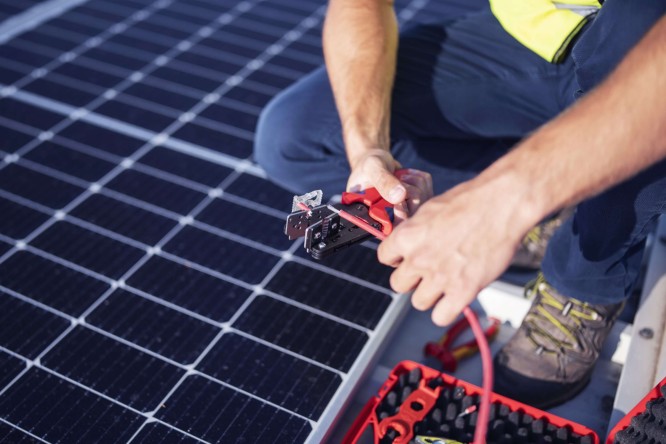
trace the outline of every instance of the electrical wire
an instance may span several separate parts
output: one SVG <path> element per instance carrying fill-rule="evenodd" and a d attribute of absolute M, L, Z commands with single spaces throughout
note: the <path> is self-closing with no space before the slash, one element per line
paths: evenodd
<path fill-rule="evenodd" d="M 481 357 L 483 370 L 482 393 L 480 403 L 479 414 L 474 436 L 474 444 L 484 444 L 486 436 L 489 418 L 490 402 L 490 395 L 492 391 L 493 383 L 493 370 L 491 352 L 483 330 L 475 313 L 468 305 L 463 311 L 464 316 L 466 317 L 475 336 Z"/>

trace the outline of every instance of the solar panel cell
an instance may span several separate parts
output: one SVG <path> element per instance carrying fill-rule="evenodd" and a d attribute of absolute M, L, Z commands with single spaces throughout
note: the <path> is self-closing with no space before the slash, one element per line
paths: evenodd
<path fill-rule="evenodd" d="M 391 301 L 390 296 L 348 281 L 342 280 L 330 274 L 308 268 L 300 264 L 290 262 L 285 264 L 266 286 L 266 289 L 287 297 L 368 328 L 374 328 Z"/>
<path fill-rule="evenodd" d="M 157 34 L 161 34 L 170 37 L 178 39 L 183 39 L 191 35 L 192 31 L 179 29 L 172 26 L 165 25 L 157 22 L 153 16 L 153 20 L 149 22 L 146 21 L 135 24 L 133 28 L 140 30 L 149 31 Z"/>
<path fill-rule="evenodd" d="M 122 78 L 108 73 L 86 67 L 76 63 L 66 63 L 53 70 L 54 73 L 63 75 L 70 78 L 83 81 L 103 87 L 108 88 L 118 84 L 123 80 Z"/>
<path fill-rule="evenodd" d="M 85 90 L 80 86 L 75 88 L 52 80 L 42 78 L 31 82 L 23 88 L 24 90 L 66 103 L 75 106 L 84 106 L 99 96 L 103 91 L 94 92 L 92 85 Z M 66 78 L 65 80 L 70 80 Z"/>
<path fill-rule="evenodd" d="M 342 371 L 348 370 L 360 350 L 367 341 L 367 334 L 359 330 L 305 310 L 266 296 L 258 296 L 248 307 L 234 324 L 235 327 L 257 337 Z"/>
<path fill-rule="evenodd" d="M 256 71 L 247 77 L 248 80 L 258 82 L 265 85 L 269 85 L 281 89 L 285 88 L 294 82 L 295 78 L 293 77 L 286 77 L 280 74 L 273 72 L 269 72 L 269 66 L 266 66 L 264 69 Z"/>
<path fill-rule="evenodd" d="M 60 335 L 70 326 L 69 321 L 50 312 L 10 295 L 4 291 L 0 291 L 0 346 L 29 359 L 34 359 L 41 353 Z"/>
<path fill-rule="evenodd" d="M 48 219 L 48 215 L 12 201 L 5 198 L 0 197 L 0 233 L 14 239 L 22 239 L 28 235 L 36 228 Z M 4 282 L 4 275 L 3 278 L 1 282 Z"/>
<path fill-rule="evenodd" d="M 50 20 L 42 29 L 57 35 L 67 35 L 68 40 L 72 36 L 79 36 L 73 39 L 71 40 L 80 43 L 81 43 L 88 37 L 98 34 L 108 27 L 103 24 L 92 22 L 80 17 L 77 18 L 73 12 L 68 15 Z M 67 34 L 60 32 L 64 30 Z"/>
<path fill-rule="evenodd" d="M 26 159 L 79 178 L 89 182 L 93 182 L 101 178 L 114 168 L 115 164 L 68 148 L 58 143 L 49 141 L 41 144 L 29 152 L 25 157 Z"/>
<path fill-rule="evenodd" d="M 14 67 L 7 66 L 6 59 L 4 57 L 0 57 L 0 83 L 7 84 L 11 84 L 24 77 L 26 71 L 22 71 Z"/>
<path fill-rule="evenodd" d="M 48 129 L 64 118 L 61 115 L 35 106 L 29 105 L 24 102 L 9 98 L 4 98 L 0 100 L 0 116 L 20 122 L 26 122 L 34 127 L 42 129 Z"/>
<path fill-rule="evenodd" d="M 318 263 L 347 274 L 389 289 L 389 279 L 393 269 L 383 265 L 377 261 L 377 254 L 375 249 L 371 248 L 357 248 L 352 251 L 342 251 L 326 258 L 320 261 L 315 260 L 303 249 L 296 252 L 297 255 L 312 262 Z"/>
<path fill-rule="evenodd" d="M 172 47 L 170 45 L 158 43 L 145 38 L 145 34 L 139 33 L 135 33 L 135 37 L 127 34 L 117 34 L 106 41 L 125 46 L 129 50 L 132 48 L 137 48 L 148 53 L 152 53 L 156 56 L 166 52 Z"/>
<path fill-rule="evenodd" d="M 140 163 L 165 171 L 208 186 L 213 187 L 221 183 L 232 171 L 228 168 L 215 164 L 178 152 L 166 148 L 156 147 L 140 159 Z"/>
<path fill-rule="evenodd" d="M 154 411 L 173 386 L 185 373 L 183 369 L 84 327 L 78 326 L 72 331 L 42 358 L 43 365 L 71 379 L 106 395 L 142 412 Z"/>
<path fill-rule="evenodd" d="M 342 381 L 339 375 L 329 370 L 269 347 L 237 334 L 231 333 L 222 336 L 198 367 L 202 372 L 261 397 L 314 420 L 318 419 L 326 404 Z M 271 363 L 270 367 L 266 366 L 267 361 Z"/>
<path fill-rule="evenodd" d="M 41 441 L 15 428 L 10 426 L 3 422 L 0 422 L 0 441 L 9 443 L 18 444 L 41 444 Z"/>
<path fill-rule="evenodd" d="M 174 212 L 180 214 L 186 215 L 200 202 L 205 198 L 205 194 L 165 180 L 131 169 L 125 171 L 112 180 L 107 186 L 108 188 Z"/>
<path fill-rule="evenodd" d="M 158 418 L 205 439 L 210 442 L 263 442 L 288 443 L 303 442 L 312 429 L 307 421 L 255 399 L 200 376 L 190 376 L 165 403 L 165 407 L 157 413 Z"/>
<path fill-rule="evenodd" d="M 26 49 L 15 44 L 7 44 L 0 46 L 0 56 L 4 58 L 25 64 L 34 67 L 39 67 L 49 62 L 51 58 L 48 56 Z"/>
<path fill-rule="evenodd" d="M 164 250 L 219 272 L 252 284 L 259 284 L 268 273 L 278 261 L 278 257 L 231 240 L 222 238 L 200 229 L 188 226 L 165 245 Z"/>
<path fill-rule="evenodd" d="M 162 131 L 174 121 L 173 117 L 147 110 L 147 109 L 131 105 L 119 99 L 108 101 L 96 109 L 97 112 L 122 121 L 157 132 Z"/>
<path fill-rule="evenodd" d="M 149 101 L 175 109 L 184 111 L 189 109 L 197 103 L 203 98 L 203 93 L 197 97 L 192 97 L 173 91 L 165 91 L 165 89 L 143 83 L 138 83 L 131 86 L 125 90 L 125 93 Z"/>
<path fill-rule="evenodd" d="M 115 280 L 119 278 L 143 255 L 144 251 L 67 222 L 62 221 L 54 224 L 36 238 L 31 244 L 36 247 Z"/>
<path fill-rule="evenodd" d="M 37 30 L 34 30 L 21 34 L 19 40 L 33 43 L 45 46 L 55 50 L 64 51 L 68 51 L 74 48 L 76 44 L 69 40 L 52 35 L 46 34 Z"/>
<path fill-rule="evenodd" d="M 71 215 L 135 240 L 148 245 L 154 245 L 177 225 L 177 221 L 101 194 L 95 194 L 74 209 Z"/>
<path fill-rule="evenodd" d="M 140 290 L 217 322 L 227 322 L 247 299 L 251 292 L 249 290 L 212 276 L 187 265 L 180 264 L 158 256 L 154 256 L 128 279 L 127 283 L 132 287 Z"/>
<path fill-rule="evenodd" d="M 16 164 L 11 164 L 0 170 L 0 188 L 54 209 L 58 209 L 62 208 L 83 191 L 81 187 L 68 183 L 62 181 Z"/>
<path fill-rule="evenodd" d="M 267 180 L 248 174 L 243 174 L 230 185 L 225 191 L 257 203 L 263 205 L 285 212 L 290 211 L 293 194 L 283 189 L 279 188 Z"/>
<path fill-rule="evenodd" d="M 220 329 L 213 325 L 139 296 L 123 290 L 117 290 L 101 304 L 86 318 L 87 322 L 104 330 L 176 362 L 187 365 L 194 362 L 218 333 Z"/>
<path fill-rule="evenodd" d="M 160 444 L 164 443 L 175 444 L 198 444 L 202 441 L 195 439 L 183 434 L 160 423 L 152 422 L 153 423 L 146 424 L 139 432 L 132 442 L 139 444 Z"/>
<path fill-rule="evenodd" d="M 273 96 L 272 94 L 258 91 L 254 90 L 241 86 L 237 86 L 224 95 L 225 97 L 230 98 L 243 103 L 252 105 L 263 108 Z"/>
<path fill-rule="evenodd" d="M 319 62 L 311 61 L 309 57 L 305 59 L 295 57 L 291 57 L 283 53 L 280 55 L 271 59 L 271 64 L 281 67 L 286 67 L 300 72 L 304 74 L 308 73 L 313 70 L 319 67 L 322 64 Z"/>
<path fill-rule="evenodd" d="M 49 260 L 30 251 L 19 251 L 0 264 L 0 273 L 3 277 L 2 285 L 22 295 L 74 317 L 78 317 L 87 309 L 109 288 L 109 284 L 60 264 Z M 34 278 L 39 275 L 39 279 Z"/>
<path fill-rule="evenodd" d="M 77 121 L 60 131 L 59 135 L 88 146 L 103 150 L 119 156 L 128 156 L 135 152 L 144 142 L 138 139 L 85 122 L 81 121 Z"/>
<path fill-rule="evenodd" d="M 126 442 L 135 432 L 141 424 L 142 417 L 135 413 L 74 384 L 63 380 L 43 370 L 33 367 L 16 383 L 10 387 L 0 400 L 0 416 L 24 429 L 53 442 L 86 442 L 105 443 Z"/>
<path fill-rule="evenodd" d="M 200 115 L 217 122 L 224 122 L 225 124 L 232 125 L 238 128 L 248 131 L 254 131 L 258 118 L 258 114 L 246 112 L 236 109 L 224 104 L 214 104 L 207 107 Z"/>
<path fill-rule="evenodd" d="M 217 73 L 215 77 L 220 79 L 220 82 L 224 81 L 227 77 L 222 74 L 233 74 L 239 71 L 244 65 L 243 63 L 230 61 L 228 56 L 221 58 L 208 57 L 208 56 L 188 51 L 181 54 L 176 57 L 175 60 L 193 64 L 199 67 L 213 70 Z"/>
<path fill-rule="evenodd" d="M 215 199 L 197 216 L 197 220 L 253 240 L 280 250 L 287 250 L 293 243 L 283 233 L 283 220 L 221 199 Z"/>
<path fill-rule="evenodd" d="M 24 361 L 4 351 L 0 350 L 0 387 L 3 387 L 12 381 L 20 372 L 26 368 L 26 365 Z M 2 432 L 0 432 L 0 437 L 2 437 Z"/>
<path fill-rule="evenodd" d="M 85 57 L 100 62 L 102 62 L 126 69 L 131 70 L 137 70 L 145 66 L 147 62 L 143 59 L 132 56 L 136 53 L 128 51 L 123 54 L 118 52 L 109 50 L 106 45 L 100 45 L 100 46 L 89 50 L 85 52 Z"/>
<path fill-rule="evenodd" d="M 201 146 L 225 153 L 240 158 L 248 158 L 252 153 L 252 140 L 248 137 L 241 137 L 212 129 L 194 122 L 190 122 L 175 132 L 173 136 Z"/>
<path fill-rule="evenodd" d="M 184 26 L 196 26 L 195 31 L 199 27 L 207 24 L 211 22 L 212 17 L 205 17 L 190 15 L 184 15 L 183 12 L 175 10 L 175 8 L 169 8 L 161 11 L 157 14 L 170 19 L 176 22 L 180 23 Z"/>
<path fill-rule="evenodd" d="M 231 35 L 222 30 L 215 32 L 209 37 L 203 39 L 191 48 L 193 52 L 210 53 L 217 52 L 235 56 L 241 59 L 251 60 L 261 54 L 265 49 L 260 45 L 256 45 L 254 41 L 236 37 L 232 39 Z"/>
<path fill-rule="evenodd" d="M 5 253 L 11 249 L 11 245 L 8 244 L 4 242 L 0 241 L 0 256 L 5 254 Z"/>
<path fill-rule="evenodd" d="M 213 91 L 220 86 L 222 79 L 212 79 L 187 71 L 187 65 L 179 67 L 169 65 L 159 68 L 152 72 L 153 76 L 179 84 L 181 84 L 203 92 Z"/>

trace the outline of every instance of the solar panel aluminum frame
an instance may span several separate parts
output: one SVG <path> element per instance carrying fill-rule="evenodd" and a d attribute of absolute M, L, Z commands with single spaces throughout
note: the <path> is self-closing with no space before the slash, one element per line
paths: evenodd
<path fill-rule="evenodd" d="M 331 436 L 340 418 L 353 399 L 355 394 L 363 383 L 368 379 L 369 371 L 377 362 L 381 353 L 390 341 L 392 333 L 396 330 L 396 326 L 401 322 L 410 308 L 409 299 L 406 295 L 397 294 L 392 296 L 392 302 L 374 331 L 370 333 L 370 338 L 354 364 L 349 371 L 343 378 L 343 382 L 338 389 L 317 422 L 311 434 L 306 441 L 306 444 L 315 444 L 326 442 Z"/>

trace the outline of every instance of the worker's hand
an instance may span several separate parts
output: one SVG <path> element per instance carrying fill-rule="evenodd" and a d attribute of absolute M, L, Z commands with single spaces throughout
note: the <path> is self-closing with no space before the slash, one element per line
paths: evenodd
<path fill-rule="evenodd" d="M 405 219 L 415 213 L 417 209 L 433 195 L 432 179 L 429 173 L 413 169 L 406 169 L 400 170 L 401 166 L 386 149 L 372 149 L 365 152 L 351 162 L 351 173 L 347 186 L 347 191 L 357 192 L 374 186 L 383 198 L 394 204 L 394 225 L 398 224 Z"/>
<path fill-rule="evenodd" d="M 380 262 L 396 268 L 391 277 L 391 286 L 397 292 L 407 292 L 413 289 L 412 304 L 416 309 L 425 310 L 435 306 L 431 317 L 437 325 L 448 325 L 476 296 L 480 290 L 490 283 L 506 269 L 520 241 L 532 224 L 530 217 L 523 217 L 520 204 L 521 194 L 514 189 L 493 183 L 479 185 L 472 181 L 461 185 L 442 195 L 433 198 L 423 205 L 413 217 L 405 221 L 379 246 L 378 255 Z"/>

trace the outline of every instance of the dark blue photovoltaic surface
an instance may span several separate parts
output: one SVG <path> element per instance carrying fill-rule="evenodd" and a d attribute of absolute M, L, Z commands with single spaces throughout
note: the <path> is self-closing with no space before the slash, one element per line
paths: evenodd
<path fill-rule="evenodd" d="M 290 415 L 269 405 L 200 376 L 190 376 L 185 382 L 173 395 L 169 404 L 158 412 L 157 416 L 181 429 L 186 430 L 211 442 L 281 442 L 288 443 L 305 441 L 312 428 L 305 420 Z M 210 415 L 202 416 L 184 413 L 190 411 L 208 411 Z"/>
<path fill-rule="evenodd" d="M 75 208 L 70 214 L 76 217 L 148 245 L 154 245 L 179 223 L 175 219 L 166 217 L 130 204 L 97 193 Z"/>
<path fill-rule="evenodd" d="M 43 349 L 54 341 L 58 336 L 64 332 L 69 325 L 67 320 L 41 308 L 19 299 L 12 297 L 4 291 L 0 291 L 0 324 L 2 328 L 0 332 L 0 345 L 13 352 L 30 359 L 37 357 Z"/>
<path fill-rule="evenodd" d="M 0 217 L 0 234 L 16 239 L 22 239 L 47 220 L 49 215 L 19 204 L 10 200 L 0 197 L 0 213 L 3 217 Z"/>
<path fill-rule="evenodd" d="M 92 324 L 115 335 L 170 359 L 185 364 L 192 364 L 218 332 L 218 328 L 200 320 L 125 291 L 120 290 L 115 292 L 87 317 L 87 321 Z"/>
<path fill-rule="evenodd" d="M 109 284 L 37 255 L 29 251 L 19 251 L 0 264 L 0 276 L 2 276 L 2 285 L 14 291 L 72 316 L 78 317 L 109 288 Z M 39 279 L 34 278 L 39 275 Z"/>
<path fill-rule="evenodd" d="M 68 222 L 57 222 L 37 237 L 31 244 L 37 248 L 98 273 L 114 279 L 120 278 L 144 253 L 140 249 L 128 245 Z"/>
<path fill-rule="evenodd" d="M 51 208 L 58 209 L 62 208 L 82 192 L 83 188 L 57 179 L 51 176 L 46 175 L 15 164 L 11 164 L 0 170 L 0 188 L 15 194 Z"/>
<path fill-rule="evenodd" d="M 159 407 L 161 401 L 177 381 L 184 375 L 185 371 L 171 364 L 103 335 L 82 327 L 77 327 L 42 358 L 42 363 L 57 372 L 140 411 L 145 412 L 152 411 Z"/>
<path fill-rule="evenodd" d="M 218 322 L 225 322 L 233 315 L 248 298 L 252 291 L 225 281 L 191 267 L 177 263 L 161 257 L 153 257 L 127 281 L 128 285 L 169 302 L 176 304 L 184 308 Z"/>
<path fill-rule="evenodd" d="M 62 379 L 46 371 L 33 367 L 17 382 L 7 390 L 0 399 L 0 414 L 4 419 L 52 442 L 126 442 L 140 426 L 142 422 L 141 416 L 101 397 L 92 395 L 86 390 Z"/>
<path fill-rule="evenodd" d="M 368 339 L 365 333 L 307 311 L 262 295 L 254 300 L 252 304 L 245 310 L 234 326 L 239 329 L 324 364 L 343 371 L 348 370 L 354 360 L 354 356 L 358 353 Z M 305 336 L 312 339 L 304 341 Z"/>
<path fill-rule="evenodd" d="M 198 367 L 202 372 L 283 406 L 293 411 L 315 419 L 321 414 L 331 396 L 341 383 L 341 378 L 333 372 L 303 361 L 295 357 L 236 334 L 225 334 Z M 257 362 L 270 362 L 273 368 L 272 372 L 266 373 Z"/>
<path fill-rule="evenodd" d="M 214 270 L 251 284 L 258 284 L 277 263 L 280 258 L 234 241 L 223 238 L 206 231 L 192 227 L 186 227 L 168 243 L 164 247 L 165 251 L 202 265 Z"/>
<path fill-rule="evenodd" d="M 24 362 L 20 359 L 5 352 L 0 352 L 0 386 L 4 387 L 7 384 L 12 380 L 26 367 Z"/>
<path fill-rule="evenodd" d="M 46 442 L 144 443 L 247 442 L 301 443 L 323 437 L 334 418 L 324 415 L 345 402 L 335 396 L 358 376 L 348 374 L 366 346 L 377 347 L 379 338 L 369 335 L 381 322 L 393 299 L 386 287 L 389 270 L 377 264 L 373 248 L 356 247 L 315 265 L 303 252 L 299 242 L 289 242 L 282 232 L 293 195 L 273 185 L 251 160 L 254 131 L 262 108 L 280 91 L 323 64 L 320 37 L 325 0 L 97 0 L 74 5 L 62 0 L 60 13 L 0 43 L 0 442 L 19 443 Z M 0 0 L 0 19 L 36 2 Z M 417 2 L 399 0 L 398 11 Z"/>
<path fill-rule="evenodd" d="M 326 273 L 314 270 L 309 270 L 306 266 L 295 263 L 288 263 L 279 271 L 267 285 L 266 289 L 293 299 L 365 327 L 373 328 L 377 323 L 390 303 L 391 299 L 388 295 L 362 287 L 354 283 L 336 278 Z M 294 276 L 310 275 L 306 281 L 298 280 Z"/>

